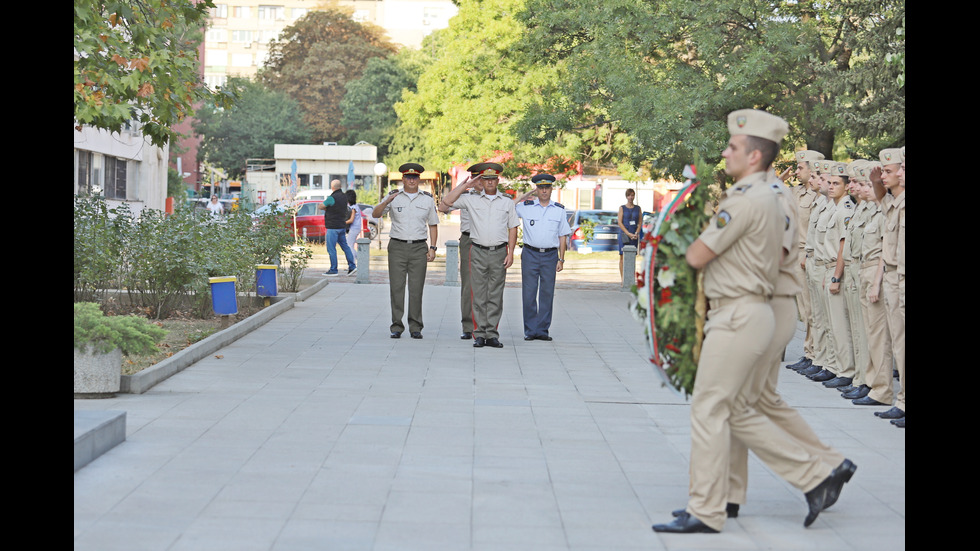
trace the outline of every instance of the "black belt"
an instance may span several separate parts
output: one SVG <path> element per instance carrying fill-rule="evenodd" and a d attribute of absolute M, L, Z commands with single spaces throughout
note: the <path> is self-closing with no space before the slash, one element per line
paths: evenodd
<path fill-rule="evenodd" d="M 461 234 L 466 236 L 468 237 L 470 236 L 470 232 L 466 231 L 462 231 Z"/>
<path fill-rule="evenodd" d="M 504 243 L 492 246 L 485 246 L 474 242 L 472 245 L 479 248 L 492 251 L 498 249 L 502 248 L 506 248 L 507 244 L 508 243 Z"/>
<path fill-rule="evenodd" d="M 423 243 L 427 241 L 427 239 L 423 238 L 424 239 L 407 240 L 391 237 L 390 239 L 394 241 L 410 244 L 417 243 Z"/>
<path fill-rule="evenodd" d="M 557 247 L 545 248 L 541 248 L 530 246 L 529 246 L 525 244 L 523 247 L 524 249 L 528 249 L 536 251 L 542 253 L 546 253 L 550 252 L 558 250 L 557 249 Z"/>

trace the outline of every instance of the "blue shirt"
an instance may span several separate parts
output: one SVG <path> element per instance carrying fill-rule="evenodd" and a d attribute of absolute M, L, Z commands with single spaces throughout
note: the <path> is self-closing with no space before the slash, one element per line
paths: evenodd
<path fill-rule="evenodd" d="M 521 201 L 515 207 L 517 215 L 523 220 L 523 241 L 526 246 L 537 248 L 554 248 L 559 246 L 559 237 L 570 235 L 571 231 L 564 206 L 554 201 L 550 201 L 547 205 L 541 205 L 538 199 Z"/>

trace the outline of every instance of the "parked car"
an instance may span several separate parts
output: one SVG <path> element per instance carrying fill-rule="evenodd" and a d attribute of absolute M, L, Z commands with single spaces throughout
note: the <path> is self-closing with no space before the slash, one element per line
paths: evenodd
<path fill-rule="evenodd" d="M 569 223 L 572 231 L 569 247 L 570 250 L 586 253 L 602 251 L 618 251 L 618 211 L 598 210 L 578 210 L 576 211 L 567 211 Z M 595 224 L 592 239 L 586 243 L 584 239 L 584 233 L 581 226 L 584 221 L 590 221 Z"/>
<path fill-rule="evenodd" d="M 362 217 L 368 221 L 369 239 L 374 240 L 379 236 L 384 225 L 383 219 L 373 217 L 373 205 L 361 203 L 357 203 L 357 206 L 361 209 Z"/>
<path fill-rule="evenodd" d="M 295 224 L 290 224 L 289 228 L 292 232 L 294 226 L 298 237 L 305 235 L 307 240 L 319 242 L 324 241 L 326 233 L 323 212 L 317 210 L 317 206 L 322 201 L 299 201 L 290 206 L 282 202 L 276 201 L 259 207 L 253 214 L 253 220 L 263 215 L 275 213 L 294 213 Z"/>

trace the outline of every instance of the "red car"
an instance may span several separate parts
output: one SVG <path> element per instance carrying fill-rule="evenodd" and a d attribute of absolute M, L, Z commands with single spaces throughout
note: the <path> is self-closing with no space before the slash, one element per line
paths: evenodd
<path fill-rule="evenodd" d="M 304 237 L 304 230 L 306 239 L 310 241 L 324 241 L 326 233 L 324 219 L 324 212 L 316 209 L 323 202 L 315 200 L 299 201 L 293 206 L 296 210 L 295 221 L 295 230 L 298 237 Z"/>

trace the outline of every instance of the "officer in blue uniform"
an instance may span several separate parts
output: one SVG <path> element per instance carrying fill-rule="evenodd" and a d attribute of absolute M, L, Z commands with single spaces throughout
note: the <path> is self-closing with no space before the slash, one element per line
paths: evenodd
<path fill-rule="evenodd" d="M 542 173 L 531 178 L 536 187 L 533 193 L 535 198 L 517 202 L 516 212 L 523 225 L 523 251 L 521 256 L 524 341 L 536 340 L 551 341 L 549 333 L 552 317 L 554 292 L 556 276 L 563 268 L 567 239 L 571 232 L 564 205 L 550 200 L 555 176 Z"/>

